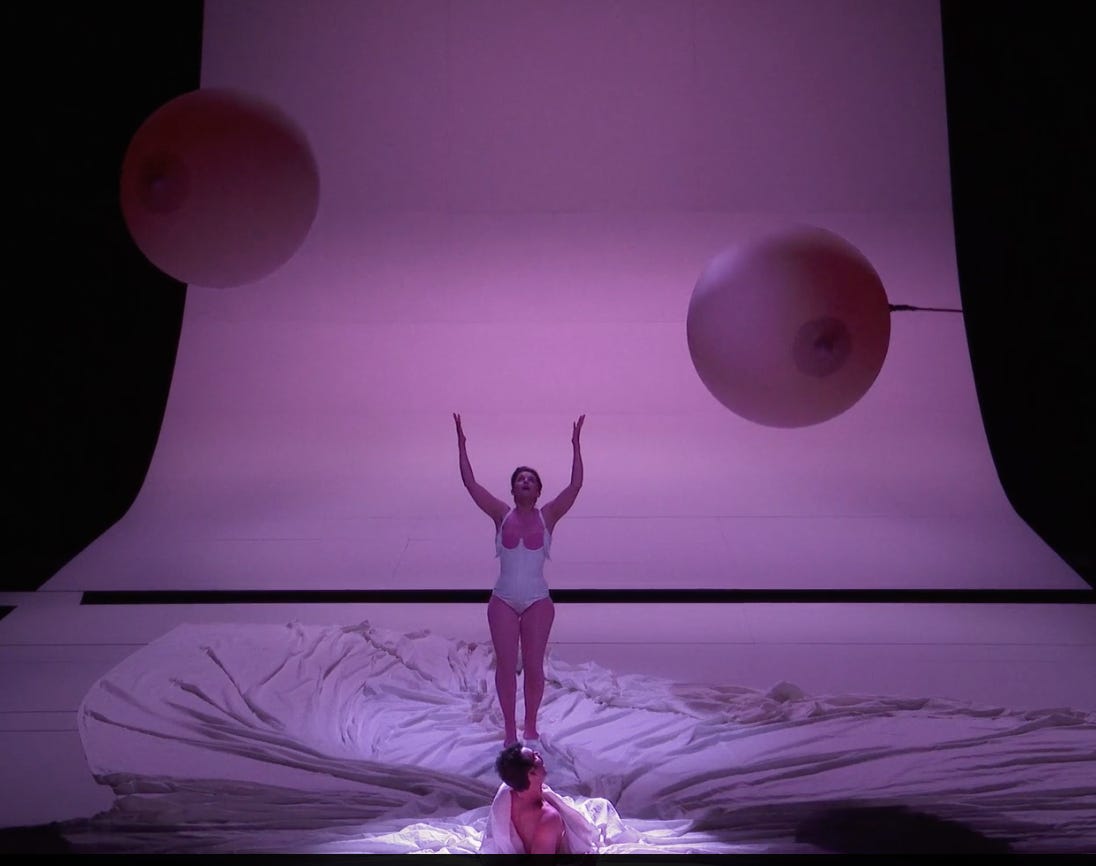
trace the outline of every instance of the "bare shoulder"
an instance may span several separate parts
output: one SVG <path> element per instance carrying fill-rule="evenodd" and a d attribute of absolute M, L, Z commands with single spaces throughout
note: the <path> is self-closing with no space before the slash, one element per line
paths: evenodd
<path fill-rule="evenodd" d="M 557 853 L 564 834 L 564 826 L 562 817 L 557 809 L 546 801 L 541 809 L 534 835 L 534 842 L 531 853 Z"/>
<path fill-rule="evenodd" d="M 540 819 L 540 824 L 545 822 L 562 824 L 562 816 L 555 806 L 546 800 L 542 804 Z"/>
<path fill-rule="evenodd" d="M 563 820 L 561 814 L 551 803 L 544 802 L 538 822 L 537 833 L 538 837 L 557 837 L 562 835 L 563 831 Z"/>
<path fill-rule="evenodd" d="M 494 524 L 496 532 L 500 529 L 510 511 L 509 505 L 502 501 L 491 497 L 482 502 L 477 502 Z"/>
<path fill-rule="evenodd" d="M 555 498 L 541 507 L 540 511 L 550 532 L 554 531 L 555 526 L 568 512 L 574 504 L 581 488 L 570 484 Z"/>

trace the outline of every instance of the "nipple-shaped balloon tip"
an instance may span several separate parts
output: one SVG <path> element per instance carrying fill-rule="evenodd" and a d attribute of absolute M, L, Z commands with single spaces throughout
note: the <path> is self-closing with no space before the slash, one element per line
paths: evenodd
<path fill-rule="evenodd" d="M 687 317 L 687 338 L 692 362 L 704 386 L 723 405 L 743 418 L 772 427 L 797 427 L 820 423 L 841 414 L 861 399 L 875 381 L 889 347 L 890 309 L 881 279 L 863 254 L 838 235 L 821 228 L 799 226 L 724 249 L 712 258 L 694 286 Z"/>

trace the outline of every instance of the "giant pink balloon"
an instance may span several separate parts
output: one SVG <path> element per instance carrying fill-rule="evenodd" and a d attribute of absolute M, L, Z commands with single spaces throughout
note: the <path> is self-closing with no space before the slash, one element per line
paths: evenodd
<path fill-rule="evenodd" d="M 120 185 L 121 206 L 125 223 L 136 245 L 157 268 L 188 284 L 221 288 L 245 284 L 270 274 L 294 255 L 308 233 L 318 208 L 319 179 L 315 161 L 304 133 L 279 109 L 249 94 L 223 89 L 199 89 L 172 99 L 150 115 L 132 137 L 123 160 Z"/>
<path fill-rule="evenodd" d="M 789 429 L 827 421 L 850 408 L 869 390 L 880 371 L 889 346 L 890 308 L 882 281 L 870 263 L 855 247 L 831 232 L 816 227 L 796 227 L 732 247 L 712 258 L 693 289 L 687 316 L 687 338 L 692 361 L 702 382 L 719 402 L 738 415 L 762 425 Z"/>

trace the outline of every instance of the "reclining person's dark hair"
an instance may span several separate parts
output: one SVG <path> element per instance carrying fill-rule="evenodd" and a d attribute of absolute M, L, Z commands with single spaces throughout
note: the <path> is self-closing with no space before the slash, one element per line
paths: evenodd
<path fill-rule="evenodd" d="M 495 768 L 502 781 L 516 791 L 525 791 L 529 786 L 528 772 L 534 767 L 534 760 L 531 756 L 524 753 L 521 742 L 510 745 L 501 751 L 495 762 Z"/>

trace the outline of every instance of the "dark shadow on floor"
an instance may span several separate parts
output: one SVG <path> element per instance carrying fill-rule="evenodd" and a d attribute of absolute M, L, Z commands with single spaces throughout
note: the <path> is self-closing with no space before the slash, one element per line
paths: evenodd
<path fill-rule="evenodd" d="M 55 853 L 62 854 L 73 853 L 73 848 L 65 838 L 59 825 L 53 824 L 31 826 L 0 828 L 0 853 L 5 854 L 21 853 L 26 854 L 42 854 Z"/>
<path fill-rule="evenodd" d="M 1012 853 L 1009 844 L 1004 840 L 990 838 L 957 821 L 943 819 L 927 813 L 915 811 L 903 806 L 874 806 L 870 807 L 843 807 L 822 809 L 808 816 L 796 828 L 796 841 L 811 844 L 830 852 L 858 854 L 874 853 L 903 854 L 982 853 L 991 854 Z"/>

